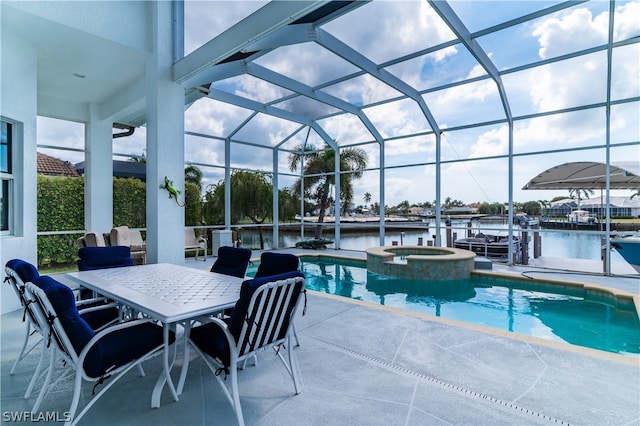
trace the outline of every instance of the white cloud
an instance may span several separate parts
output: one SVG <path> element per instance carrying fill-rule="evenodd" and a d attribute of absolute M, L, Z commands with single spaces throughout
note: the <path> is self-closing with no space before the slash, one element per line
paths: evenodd
<path fill-rule="evenodd" d="M 554 57 L 567 52 L 593 46 L 598 46 L 606 43 L 607 37 L 607 25 L 608 19 L 607 14 L 602 14 L 594 18 L 589 10 L 585 8 L 572 9 L 570 13 L 556 17 L 545 19 L 539 24 L 534 27 L 533 35 L 539 39 L 540 46 L 539 54 L 542 59 Z"/>

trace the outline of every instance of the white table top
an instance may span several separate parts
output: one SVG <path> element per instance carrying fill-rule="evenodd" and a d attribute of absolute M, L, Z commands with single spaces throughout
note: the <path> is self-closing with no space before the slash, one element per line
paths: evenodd
<path fill-rule="evenodd" d="M 165 323 L 171 323 L 203 315 L 233 306 L 239 297 L 240 286 L 245 279 L 171 264 L 162 263 L 67 273 L 69 279 L 100 294 L 118 301 Z"/>

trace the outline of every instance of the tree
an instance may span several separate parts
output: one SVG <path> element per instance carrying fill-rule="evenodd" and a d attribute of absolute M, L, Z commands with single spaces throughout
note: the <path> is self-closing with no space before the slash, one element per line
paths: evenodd
<path fill-rule="evenodd" d="M 397 210 L 400 212 L 398 213 L 407 214 L 410 208 L 410 204 L 408 200 L 404 200 L 397 205 Z"/>
<path fill-rule="evenodd" d="M 365 203 L 365 207 L 371 202 L 372 196 L 369 192 L 366 192 L 363 197 L 363 199 Z"/>
<path fill-rule="evenodd" d="M 185 169 L 185 183 L 191 183 L 196 185 L 200 192 L 202 189 L 202 182 L 203 172 L 197 167 L 189 163 Z"/>
<path fill-rule="evenodd" d="M 530 216 L 536 216 L 541 214 L 541 204 L 537 201 L 528 201 L 521 204 L 521 210 L 525 213 Z"/>
<path fill-rule="evenodd" d="M 318 151 L 312 146 L 297 146 L 289 156 L 289 166 L 291 171 L 295 171 L 304 160 L 304 186 L 303 194 L 300 194 L 300 179 L 293 188 L 295 194 L 305 198 L 309 198 L 315 201 L 318 211 L 318 225 L 315 232 L 315 239 L 321 238 L 322 232 L 322 224 L 327 210 L 333 201 L 331 196 L 335 181 L 335 152 L 326 142 L 322 151 Z M 350 173 L 343 173 L 340 177 L 340 198 L 343 205 L 348 206 L 353 198 L 353 180 L 362 177 L 362 171 L 366 168 L 368 159 L 366 153 L 362 148 L 350 147 L 340 150 L 339 163 L 340 171 Z"/>
<path fill-rule="evenodd" d="M 143 153 L 139 156 L 133 156 L 129 158 L 130 163 L 131 162 L 138 163 L 145 163 L 146 165 L 146 149 L 145 149 L 141 152 Z"/>
<path fill-rule="evenodd" d="M 268 218 L 272 217 L 273 195 L 273 188 L 270 175 L 262 172 L 236 171 L 231 174 L 230 180 L 231 200 L 231 222 L 236 224 L 245 219 L 249 219 L 253 224 L 262 224 Z M 216 223 L 224 222 L 225 188 L 225 182 L 221 181 L 216 185 L 210 186 L 205 195 L 205 204 L 204 215 L 206 219 Z M 258 227 L 260 242 L 260 249 L 264 249 L 264 240 L 261 227 Z"/>
<path fill-rule="evenodd" d="M 594 194 L 594 191 L 591 189 L 570 189 L 569 192 L 569 196 L 572 200 L 577 198 L 577 209 L 580 210 L 580 202 L 581 198 L 584 199 L 589 199 L 591 194 L 592 195 Z"/>

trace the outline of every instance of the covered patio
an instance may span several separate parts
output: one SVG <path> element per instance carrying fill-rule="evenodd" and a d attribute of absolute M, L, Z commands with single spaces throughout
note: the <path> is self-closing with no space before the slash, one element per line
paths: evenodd
<path fill-rule="evenodd" d="M 335 247 L 340 250 L 341 217 L 350 207 L 339 186 L 355 171 L 340 171 L 341 152 L 363 148 L 371 158 L 355 193 L 372 196 L 381 209 L 377 230 L 381 246 L 385 235 L 385 207 L 410 188 L 419 203 L 433 202 L 436 223 L 435 244 L 440 246 L 441 208 L 447 198 L 468 190 L 468 203 L 480 198 L 507 206 L 511 235 L 517 192 L 527 180 L 561 157 L 609 164 L 638 156 L 640 95 L 635 58 L 640 46 L 639 2 L 508 2 L 510 9 L 483 2 L 407 1 L 274 1 L 270 2 L 94 1 L 0 2 L 2 64 L 0 108 L 2 128 L 0 265 L 15 257 L 37 264 L 38 231 L 36 158 L 38 150 L 57 150 L 82 157 L 85 169 L 83 230 L 105 232 L 113 227 L 113 159 L 146 153 L 146 236 L 148 261 L 205 268 L 211 264 L 184 258 L 185 211 L 160 188 L 167 177 L 183 190 L 185 163 L 202 167 L 210 184 L 225 182 L 223 222 L 205 225 L 232 231 L 230 177 L 236 170 L 268 173 L 273 182 L 272 248 L 279 250 L 279 192 L 301 180 L 330 175 Z M 304 390 L 294 397 L 292 387 L 268 352 L 238 376 L 247 424 L 634 424 L 640 422 L 638 359 L 544 341 L 310 292 L 308 314 L 295 320 L 301 345 L 297 349 Z M 150 391 L 161 370 L 158 358 L 148 361 L 144 378 L 129 374 L 98 402 L 80 424 L 179 425 L 234 424 L 234 414 L 199 360 L 192 363 L 184 394 L 177 403 L 164 393 L 160 409 L 150 409 Z M 1 422 L 27 424 L 33 401 L 21 398 L 39 354 L 32 353 L 13 375 L 8 374 L 22 342 L 22 310 L 7 285 L 0 290 Z M 60 146 L 39 140 L 38 117 L 82 124 L 80 146 Z M 333 171 L 306 175 L 302 165 L 291 171 L 286 157 L 304 152 L 333 152 Z M 44 415 L 65 416 L 73 384 L 66 382 L 40 406 Z M 638 279 L 600 275 L 587 278 L 638 294 Z M 572 41 L 560 48 L 545 37 L 550 33 Z M 301 196 L 299 217 L 305 217 L 305 199 Z M 143 135 L 134 152 L 132 135 Z M 209 34 L 220 15 L 226 20 Z M 195 21 L 202 33 L 184 26 Z M 573 22 L 587 34 L 571 32 Z M 605 179 L 605 194 L 614 187 Z"/>

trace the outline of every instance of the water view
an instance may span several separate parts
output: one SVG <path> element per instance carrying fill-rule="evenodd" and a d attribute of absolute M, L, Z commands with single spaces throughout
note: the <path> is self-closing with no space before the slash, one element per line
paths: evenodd
<path fill-rule="evenodd" d="M 551 257 L 597 260 L 601 260 L 601 235 L 586 232 L 546 230 L 541 232 L 542 246 L 542 256 Z M 433 220 L 425 224 L 425 230 L 415 230 L 401 231 L 388 227 L 385 232 L 385 245 L 391 246 L 395 241 L 399 245 L 417 245 L 421 237 L 424 245 L 433 238 L 435 231 L 435 223 Z M 355 232 L 348 232 L 342 231 L 340 238 L 340 249 L 363 251 L 370 247 L 375 247 L 380 245 L 378 232 L 375 228 L 370 230 L 363 230 Z M 473 230 L 491 234 L 508 235 L 507 224 L 496 223 L 480 224 L 474 223 Z M 247 228 L 239 231 L 243 246 L 254 248 L 260 247 L 258 232 L 252 228 Z M 300 240 L 299 233 L 285 233 L 281 231 L 279 237 L 279 247 L 292 247 Z M 465 235 L 464 224 L 454 222 L 453 226 L 461 228 L 453 230 L 461 239 Z M 271 235 L 270 228 L 264 231 L 265 247 L 271 247 Z M 613 249 L 610 254 L 612 262 L 625 262 L 623 258 Z M 333 234 L 329 232 L 324 232 L 323 237 L 333 239 Z M 530 241 L 529 247 L 530 258 L 533 256 L 533 245 Z M 442 242 L 447 241 L 443 225 L 442 230 Z M 304 237 L 313 238 L 312 232 L 307 232 Z M 326 227 L 325 231 L 330 231 Z"/>

